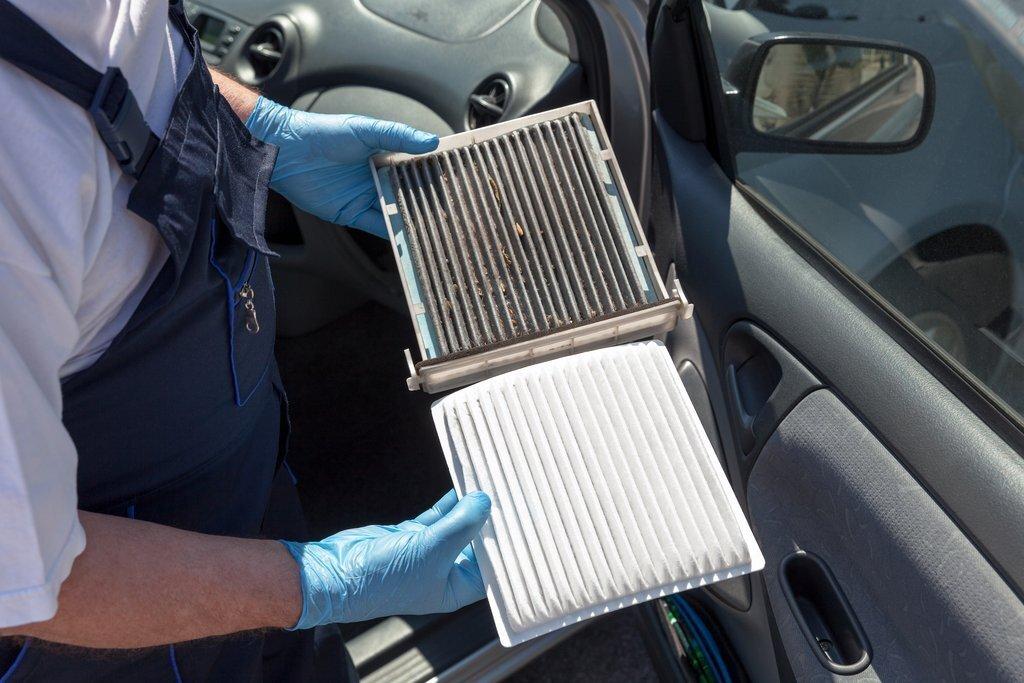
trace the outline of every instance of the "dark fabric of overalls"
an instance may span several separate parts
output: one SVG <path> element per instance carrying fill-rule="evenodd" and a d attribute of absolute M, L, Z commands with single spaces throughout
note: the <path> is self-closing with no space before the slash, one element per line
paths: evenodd
<path fill-rule="evenodd" d="M 267 189 L 277 149 L 254 139 L 212 84 L 194 29 L 188 24 L 179 1 L 171 4 L 170 15 L 192 53 L 193 67 L 177 96 L 165 135 L 158 141 L 140 118 L 118 117 L 121 110 L 135 103 L 120 72 L 100 82 L 111 94 L 79 93 L 52 74 L 85 69 L 90 79 L 101 76 L 74 56 L 4 0 L 0 0 L 0 55 L 82 105 L 91 96 L 90 111 L 101 109 L 98 131 L 125 171 L 137 179 L 127 207 L 156 228 L 171 255 L 126 326 L 95 364 L 63 381 L 63 419 L 77 447 L 79 508 L 84 510 L 134 518 L 204 533 L 237 536 L 304 536 L 293 484 L 284 474 L 283 457 L 287 431 L 286 404 L 274 357 L 275 301 L 263 231 Z M 130 654 L 56 648 L 47 644 L 7 641 L 0 648 L 0 681 L 83 681 L 308 680 L 312 677 L 313 633 L 253 632 L 153 649 Z M 83 74 L 64 74 L 72 86 Z"/>

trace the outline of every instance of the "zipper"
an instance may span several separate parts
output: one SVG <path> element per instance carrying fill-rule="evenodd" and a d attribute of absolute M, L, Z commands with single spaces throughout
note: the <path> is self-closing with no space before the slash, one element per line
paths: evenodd
<path fill-rule="evenodd" d="M 245 318 L 245 329 L 252 335 L 258 334 L 260 330 L 254 299 L 255 293 L 249 282 L 255 266 L 255 250 L 250 248 L 243 271 L 243 277 L 239 279 L 242 284 L 240 288 L 236 285 L 236 295 L 235 306 L 241 303 L 243 308 L 243 314 Z"/>

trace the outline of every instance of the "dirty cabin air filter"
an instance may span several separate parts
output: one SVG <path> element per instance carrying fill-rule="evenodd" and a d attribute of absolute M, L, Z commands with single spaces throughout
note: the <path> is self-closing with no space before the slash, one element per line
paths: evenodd
<path fill-rule="evenodd" d="M 677 287 L 671 296 L 660 281 L 593 101 L 446 137 L 433 154 L 416 156 L 392 154 L 375 157 L 371 162 L 423 359 L 411 367 L 410 388 L 437 391 L 463 385 L 524 364 L 597 346 L 633 340 L 668 330 L 687 306 Z"/>

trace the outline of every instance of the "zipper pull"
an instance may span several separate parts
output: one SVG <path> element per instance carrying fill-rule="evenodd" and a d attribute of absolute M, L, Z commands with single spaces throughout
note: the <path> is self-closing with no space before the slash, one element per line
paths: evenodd
<path fill-rule="evenodd" d="M 260 328 L 253 299 L 254 299 L 254 291 L 247 282 L 241 289 L 238 294 L 239 298 L 244 301 L 243 306 L 246 318 L 245 327 L 248 332 L 255 335 L 259 333 Z"/>

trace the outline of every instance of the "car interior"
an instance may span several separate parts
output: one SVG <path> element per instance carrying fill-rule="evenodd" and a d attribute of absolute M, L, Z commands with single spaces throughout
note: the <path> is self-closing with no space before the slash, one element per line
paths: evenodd
<path fill-rule="evenodd" d="M 640 54 L 611 66 L 631 87 L 609 98 L 609 63 L 600 23 L 612 17 L 571 3 L 506 0 L 484 3 L 335 0 L 302 7 L 279 1 L 215 0 L 185 4 L 210 64 L 280 102 L 314 112 L 364 115 L 403 122 L 442 136 L 592 98 L 601 103 L 606 120 L 621 119 L 623 132 L 614 139 L 625 174 L 642 177 L 647 156 L 646 121 L 633 112 L 647 87 Z M 278 358 L 289 395 L 292 426 L 289 466 L 295 472 L 312 539 L 360 524 L 394 522 L 419 514 L 451 486 L 429 416 L 431 397 L 407 391 L 402 350 L 412 345 L 413 334 L 389 244 L 373 236 L 336 226 L 293 209 L 283 198 L 272 194 L 268 209 L 267 240 L 280 257 L 271 260 L 278 304 Z M 362 680 L 425 680 L 437 675 L 474 678 L 473 672 L 512 672 L 571 633 L 564 632 L 506 652 L 498 643 L 487 605 L 477 604 L 452 616 L 404 617 L 346 626 L 342 633 Z M 636 47 L 623 36 L 611 48 L 636 53 Z M 643 25 L 639 5 L 632 20 Z M 637 199 L 641 184 L 630 182 Z"/>
<path fill-rule="evenodd" d="M 949 93 L 966 77 L 986 13 L 949 0 L 949 11 L 913 1 L 897 11 L 883 2 L 701 2 L 697 0 L 494 0 L 478 3 L 414 0 L 208 0 L 184 3 L 210 63 L 278 101 L 303 110 L 390 118 L 445 136 L 592 98 L 600 112 L 662 278 L 678 278 L 695 312 L 663 338 L 766 558 L 766 570 L 688 593 L 730 661 L 731 678 L 757 680 L 846 678 L 942 679 L 969 675 L 1007 681 L 1024 672 L 1024 426 L 1001 384 L 1013 371 L 997 372 L 1013 343 L 1017 265 L 986 247 L 1016 219 L 1011 202 L 985 218 L 990 227 L 965 212 L 918 230 L 898 187 L 916 154 L 933 161 L 953 127 Z M 360 524 L 398 522 L 424 510 L 451 485 L 428 411 L 437 396 L 407 391 L 404 350 L 416 344 L 389 243 L 315 219 L 273 196 L 267 222 L 278 305 L 278 358 L 291 406 L 290 456 L 312 539 Z M 343 626 L 343 637 L 363 681 L 498 680 L 509 676 L 566 639 L 599 632 L 601 619 L 586 621 L 508 649 L 499 645 L 486 603 L 448 615 L 400 617 Z M 700 680 L 661 600 L 624 610 L 643 640 L 652 671 L 663 680 Z M 800 62 L 801 75 L 827 57 L 837 92 L 801 102 L 781 86 L 787 64 Z M 972 278 L 997 297 L 950 287 L 948 278 Z M 990 346 L 974 354 L 964 340 L 981 334 Z M 1012 195 L 1003 167 L 996 195 Z"/>

